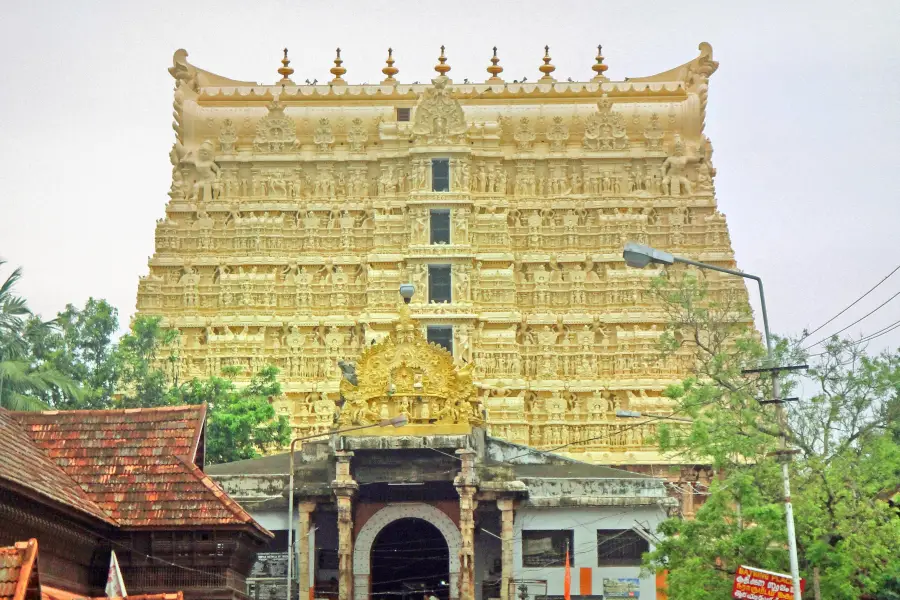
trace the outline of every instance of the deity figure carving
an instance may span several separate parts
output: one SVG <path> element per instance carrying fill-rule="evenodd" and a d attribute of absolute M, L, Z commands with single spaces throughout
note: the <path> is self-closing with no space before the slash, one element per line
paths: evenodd
<path fill-rule="evenodd" d="M 550 152 L 561 152 L 565 150 L 567 141 L 569 137 L 569 131 L 568 127 L 561 116 L 553 117 L 552 124 L 546 135 L 546 137 L 550 144 Z"/>
<path fill-rule="evenodd" d="M 662 144 L 665 133 L 660 124 L 658 115 L 655 112 L 651 114 L 649 125 L 645 129 L 643 135 L 644 136 L 647 150 L 652 151 L 663 151 Z"/>
<path fill-rule="evenodd" d="M 226 117 L 223 121 L 219 131 L 218 139 L 220 147 L 220 151 L 224 153 L 233 153 L 235 149 L 235 143 L 238 139 L 237 132 L 232 119 Z"/>
<path fill-rule="evenodd" d="M 464 186 L 464 167 L 465 161 L 456 158 L 451 169 L 452 181 L 452 191 L 466 191 L 469 189 Z"/>
<path fill-rule="evenodd" d="M 470 294 L 469 275 L 464 265 L 457 264 L 452 267 L 452 274 L 454 289 L 454 300 L 458 302 L 466 302 L 470 300 Z"/>
<path fill-rule="evenodd" d="M 192 188 L 191 199 L 196 202 L 209 201 L 213 200 L 213 184 L 216 182 L 220 169 L 214 160 L 213 151 L 213 145 L 210 140 L 206 140 L 200 146 L 196 152 L 196 157 L 193 152 L 185 156 L 185 161 L 193 164 L 196 178 Z"/>
<path fill-rule="evenodd" d="M 714 174 L 714 171 L 706 160 L 703 160 L 699 162 L 697 169 L 697 191 L 710 192 L 713 190 L 713 182 L 712 178 Z"/>
<path fill-rule="evenodd" d="M 455 244 L 469 244 L 469 233 L 468 229 L 469 221 L 469 210 L 467 209 L 460 208 L 452 210 L 453 236 L 453 240 Z"/>
<path fill-rule="evenodd" d="M 514 134 L 514 138 L 517 144 L 517 149 L 521 152 L 529 151 L 532 150 L 534 141 L 536 137 L 535 131 L 530 119 L 527 117 L 522 117 L 519 122 Z"/>
<path fill-rule="evenodd" d="M 480 193 L 485 193 L 487 186 L 487 179 L 484 164 L 480 164 L 475 175 L 476 189 L 474 190 Z"/>
<path fill-rule="evenodd" d="M 447 86 L 449 79 L 443 75 L 432 80 L 433 86 L 425 90 L 416 107 L 412 131 L 415 138 L 423 140 L 426 144 L 436 144 L 455 143 L 465 136 L 467 128 L 464 114 L 459 101 L 453 98 Z"/>
<path fill-rule="evenodd" d="M 335 138 L 329 118 L 320 118 L 314 133 L 314 142 L 319 153 L 330 153 L 335 140 Z"/>
<path fill-rule="evenodd" d="M 351 123 L 351 127 L 347 136 L 350 152 L 357 153 L 365 152 L 366 146 L 368 139 L 368 133 L 361 118 L 354 118 Z"/>
<path fill-rule="evenodd" d="M 257 122 L 256 134 L 253 144 L 255 152 L 263 152 L 276 153 L 294 150 L 297 142 L 296 133 L 296 126 L 293 120 L 285 115 L 283 106 L 277 97 L 268 105 L 268 115 Z"/>
<path fill-rule="evenodd" d="M 616 150 L 624 150 L 629 147 L 629 143 L 624 116 L 620 113 L 612 110 L 612 104 L 605 94 L 598 104 L 598 112 L 589 117 L 585 125 L 583 144 L 584 149 L 596 151 L 601 150 L 609 151 Z"/>
<path fill-rule="evenodd" d="M 184 179 L 181 170 L 183 158 L 184 160 L 185 149 L 181 144 L 176 142 L 173 146 L 169 155 L 172 166 L 172 182 L 168 195 L 173 201 L 184 200 L 186 195 Z"/>
<path fill-rule="evenodd" d="M 693 156 L 686 154 L 686 147 L 680 136 L 675 135 L 673 154 L 664 160 L 663 167 L 664 177 L 662 182 L 664 189 L 668 189 L 670 195 L 673 196 L 688 195 L 692 194 L 692 186 L 687 174 L 687 166 L 701 161 L 702 157 Z"/>
<path fill-rule="evenodd" d="M 412 230 L 411 243 L 420 244 L 428 244 L 429 222 L 429 211 L 425 208 L 411 208 L 409 212 L 412 222 Z"/>

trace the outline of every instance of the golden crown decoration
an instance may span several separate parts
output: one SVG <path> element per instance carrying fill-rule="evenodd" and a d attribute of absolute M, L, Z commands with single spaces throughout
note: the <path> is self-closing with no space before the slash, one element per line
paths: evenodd
<path fill-rule="evenodd" d="M 412 319 L 408 305 L 401 305 L 399 318 L 388 336 L 364 350 L 356 364 L 342 363 L 343 377 L 340 384 L 340 391 L 344 402 L 338 419 L 341 426 L 367 425 L 400 415 L 405 415 L 411 425 L 460 426 L 469 427 L 483 423 L 482 409 L 478 401 L 472 375 L 472 364 L 457 367 L 451 354 L 441 346 L 427 342 L 418 324 Z"/>

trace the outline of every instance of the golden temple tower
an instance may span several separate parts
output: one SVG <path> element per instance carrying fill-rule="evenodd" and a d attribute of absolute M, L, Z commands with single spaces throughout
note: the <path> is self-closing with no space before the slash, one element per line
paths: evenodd
<path fill-rule="evenodd" d="M 616 419 L 617 408 L 664 414 L 668 406 L 660 392 L 686 372 L 677 358 L 661 359 L 657 344 L 667 318 L 647 291 L 657 271 L 628 269 L 620 257 L 625 241 L 637 241 L 723 266 L 735 266 L 725 219 L 716 209 L 710 143 L 703 133 L 709 78 L 718 66 L 705 42 L 696 59 L 661 74 L 618 81 L 607 80 L 602 55 L 585 61 L 586 82 L 556 82 L 547 49 L 535 84 L 503 81 L 495 49 L 486 83 L 453 83 L 448 55 L 442 47 L 433 81 L 423 84 L 398 81 L 390 50 L 383 83 L 360 85 L 345 81 L 339 53 L 330 83 L 294 84 L 285 51 L 278 83 L 268 85 L 227 79 L 190 65 L 185 50 L 176 51 L 170 73 L 175 77 L 173 179 L 165 215 L 156 228 L 156 250 L 138 287 L 138 312 L 158 316 L 181 332 L 180 377 L 217 376 L 225 366 L 237 366 L 244 381 L 268 363 L 279 367 L 285 394 L 276 401 L 277 410 L 290 416 L 296 436 L 330 428 L 341 381 L 341 360 L 351 360 L 389 332 L 400 311 L 399 284 L 415 284 L 410 310 L 428 340 L 448 348 L 457 364 L 469 364 L 479 391 L 478 401 L 492 435 L 539 448 L 557 448 L 578 458 L 611 464 L 666 463 L 646 441 L 654 428 Z M 744 294 L 743 282 L 726 278 L 713 283 L 719 293 Z"/>

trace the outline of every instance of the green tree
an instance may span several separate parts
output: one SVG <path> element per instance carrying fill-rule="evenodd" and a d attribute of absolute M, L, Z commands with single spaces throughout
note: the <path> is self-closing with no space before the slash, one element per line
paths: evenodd
<path fill-rule="evenodd" d="M 120 377 L 116 405 L 124 407 L 147 407 L 207 403 L 206 459 L 210 464 L 258 457 L 265 451 L 284 446 L 291 440 L 287 417 L 276 416 L 271 400 L 281 394 L 277 368 L 269 366 L 263 369 L 245 385 L 238 385 L 234 380 L 239 373 L 235 367 L 226 368 L 221 376 L 180 381 L 179 334 L 177 330 L 164 329 L 158 317 L 138 316 L 132 323 L 131 331 L 120 339 L 116 353 Z"/>
<path fill-rule="evenodd" d="M 171 404 L 170 390 L 179 385 L 178 378 L 172 376 L 172 366 L 177 365 L 179 332 L 173 329 L 162 328 L 160 318 L 141 315 L 134 319 L 129 332 L 121 337 L 114 353 L 119 376 L 115 406 L 124 408 L 157 407 Z"/>
<path fill-rule="evenodd" d="M 783 382 L 783 396 L 799 393 L 802 401 L 788 408 L 785 423 L 779 422 L 773 405 L 761 405 L 758 400 L 772 397 L 769 376 L 744 375 L 741 370 L 764 365 L 765 351 L 749 322 L 749 314 L 737 299 L 727 303 L 721 290 L 711 293 L 705 279 L 693 272 L 672 270 L 670 278 L 659 280 L 654 289 L 668 310 L 670 323 L 663 337 L 664 350 L 693 366 L 694 375 L 665 392 L 675 403 L 675 412 L 693 417 L 691 425 L 660 425 L 660 448 L 697 462 L 711 464 L 717 475 L 693 520 L 669 519 L 659 527 L 664 538 L 645 559 L 647 567 L 668 569 L 670 598 L 712 599 L 729 596 L 735 569 L 742 564 L 783 572 L 789 572 L 779 450 L 783 431 L 786 444 L 798 451 L 790 467 L 800 563 L 810 594 L 813 574 L 818 571 L 823 599 L 868 598 L 896 583 L 900 574 L 900 516 L 887 501 L 900 480 L 900 445 L 896 430 L 900 373 L 900 355 L 888 353 L 870 358 L 851 341 L 832 340 L 822 356 L 806 357 L 785 339 L 777 345 L 778 361 L 783 364 L 813 361 L 802 387 L 790 380 Z"/>
<path fill-rule="evenodd" d="M 50 394 L 73 399 L 80 397 L 81 390 L 74 380 L 50 366 L 37 364 L 31 352 L 31 347 L 34 339 L 52 335 L 57 328 L 54 321 L 45 322 L 34 316 L 25 299 L 15 293 L 15 287 L 22 275 L 21 268 L 15 268 L 0 285 L 0 406 L 12 410 L 42 410 L 49 407 L 40 397 Z M 7 263 L 0 259 L 0 268 Z"/>
<path fill-rule="evenodd" d="M 233 370 L 226 371 L 226 378 L 214 377 L 203 380 L 195 379 L 172 389 L 170 398 L 174 404 L 194 404 L 206 402 L 208 407 L 206 438 L 206 458 L 209 463 L 228 462 L 259 457 L 265 452 L 274 448 L 283 447 L 290 441 L 290 431 L 287 417 L 276 415 L 271 400 L 281 394 L 281 387 L 277 380 L 278 369 L 270 366 L 264 368 L 244 387 L 238 388 L 230 377 L 235 375 Z"/>
<path fill-rule="evenodd" d="M 59 409 L 90 409 L 107 408 L 111 406 L 119 377 L 119 368 L 113 337 L 118 329 L 118 317 L 116 309 L 104 300 L 90 298 L 81 310 L 70 304 L 55 319 L 56 328 L 45 328 L 38 317 L 31 317 L 26 326 L 31 356 L 38 369 L 50 368 L 80 383 L 83 392 L 76 398 L 61 393 L 55 389 L 51 389 L 41 394 L 41 398 L 46 404 Z"/>

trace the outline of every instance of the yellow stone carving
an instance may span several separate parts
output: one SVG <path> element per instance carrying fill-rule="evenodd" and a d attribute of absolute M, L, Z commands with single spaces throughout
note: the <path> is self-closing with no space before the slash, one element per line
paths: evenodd
<path fill-rule="evenodd" d="M 717 67 L 708 44 L 701 44 L 698 58 L 663 73 L 611 82 L 601 56 L 585 55 L 583 69 L 590 81 L 503 82 L 495 59 L 487 83 L 453 82 L 443 55 L 432 82 L 404 83 L 390 64 L 383 84 L 293 84 L 283 70 L 271 85 L 228 79 L 193 66 L 182 49 L 173 56 L 175 143 L 171 152 L 172 180 L 164 217 L 157 223 L 155 252 L 138 287 L 137 312 L 157 316 L 181 331 L 181 349 L 171 366 L 181 379 L 219 375 L 225 366 L 238 367 L 242 383 L 269 363 L 280 369 L 284 392 L 275 409 L 290 418 L 296 436 L 331 429 L 341 383 L 341 361 L 359 361 L 360 387 L 343 390 L 348 399 L 345 423 L 376 419 L 408 409 L 413 421 L 404 434 L 421 427 L 468 428 L 482 404 L 492 436 L 610 464 L 666 463 L 650 442 L 656 424 L 616 418 L 617 408 L 662 415 L 670 408 L 661 391 L 687 373 L 687 355 L 661 356 L 657 344 L 669 317 L 648 291 L 657 271 L 628 269 L 620 257 L 624 243 L 633 240 L 727 267 L 735 267 L 725 216 L 717 211 L 711 143 L 703 134 L 709 79 Z M 451 302 L 430 303 L 429 265 L 450 266 Z M 747 302 L 742 281 L 709 274 L 709 291 L 719 299 Z M 424 343 L 424 329 L 436 325 L 453 327 L 453 356 Z M 450 239 L 432 244 L 431 211 L 450 211 Z M 432 159 L 449 159 L 449 191 L 432 191 Z M 398 286 L 411 281 L 417 287 L 406 317 L 398 313 Z M 438 401 L 467 404 L 458 417 L 437 407 Z M 386 397 L 387 377 L 402 392 Z M 475 385 L 471 395 L 459 387 L 469 376 Z M 417 398 L 430 397 L 426 419 Z M 418 376 L 427 393 L 415 393 Z"/>

